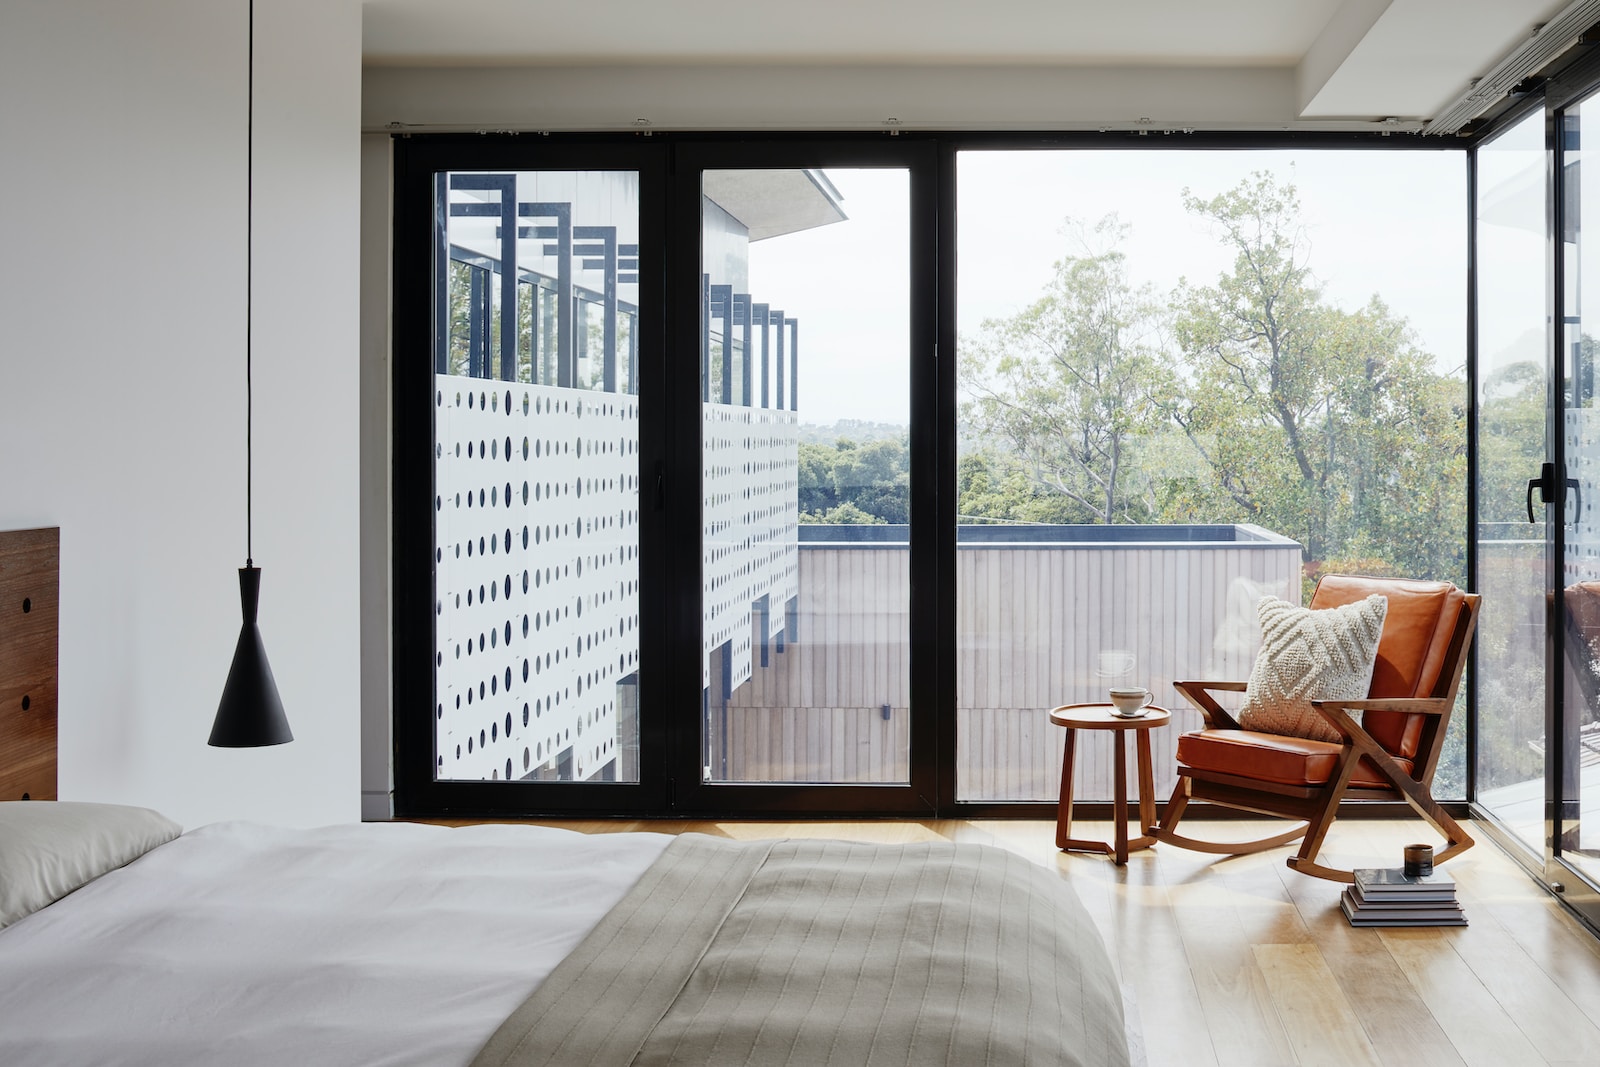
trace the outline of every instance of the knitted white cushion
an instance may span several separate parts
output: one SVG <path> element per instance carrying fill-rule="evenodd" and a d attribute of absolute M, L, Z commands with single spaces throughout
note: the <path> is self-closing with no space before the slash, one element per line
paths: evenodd
<path fill-rule="evenodd" d="M 1246 702 L 1238 720 L 1245 729 L 1336 742 L 1343 739 L 1310 705 L 1312 699 L 1364 699 L 1368 693 L 1387 609 L 1387 598 L 1375 593 L 1360 601 L 1332 608 L 1311 610 L 1268 596 L 1257 602 L 1262 641 L 1247 687 Z"/>

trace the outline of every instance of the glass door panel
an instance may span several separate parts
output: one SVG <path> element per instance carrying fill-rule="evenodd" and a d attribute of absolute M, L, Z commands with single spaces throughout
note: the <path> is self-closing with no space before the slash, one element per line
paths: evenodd
<path fill-rule="evenodd" d="M 1586 240 L 1582 214 L 1589 205 L 1600 205 L 1600 168 L 1587 161 L 1586 142 L 1590 121 L 1600 130 L 1600 99 L 1592 98 L 1561 114 L 1563 199 L 1562 225 L 1563 323 L 1560 349 L 1562 470 L 1549 519 L 1560 524 L 1562 598 L 1557 620 L 1563 629 L 1561 672 L 1563 699 L 1556 722 L 1562 734 L 1556 855 L 1600 883 L 1600 528 L 1593 509 L 1600 489 L 1600 400 L 1596 361 L 1600 348 L 1600 242 Z"/>
<path fill-rule="evenodd" d="M 1433 151 L 1084 149 L 958 153 L 959 380 L 956 558 L 956 799 L 975 802 L 1043 801 L 1059 797 L 1064 732 L 1047 722 L 1052 705 L 1106 700 L 1109 687 L 1147 687 L 1175 719 L 1151 738 L 1157 794 L 1173 789 L 1176 738 L 1202 721 L 1173 691 L 1174 679 L 1247 680 L 1260 638 L 1255 606 L 1265 594 L 1299 603 L 1319 572 L 1372 573 L 1465 582 L 1465 268 L 1463 159 Z M 1078 800 L 1108 800 L 1117 777 L 1109 734 L 1078 736 L 1074 787 Z M 1433 786 L 1441 800 L 1464 796 L 1464 716 L 1456 717 Z"/>
<path fill-rule="evenodd" d="M 639 406 L 637 366 L 639 175 L 621 171 L 483 171 L 439 174 L 436 187 L 435 368 L 435 781 L 638 782 L 639 778 Z"/>
<path fill-rule="evenodd" d="M 706 169 L 702 183 L 701 392 L 703 423 L 703 615 L 701 781 L 709 783 L 905 784 L 910 782 L 910 171 L 897 169 Z"/>
<path fill-rule="evenodd" d="M 1535 493 L 1530 510 L 1528 486 L 1550 454 L 1547 429 L 1551 395 L 1547 356 L 1548 293 L 1545 113 L 1540 109 L 1477 150 L 1477 347 L 1478 351 L 1477 590 L 1484 596 L 1477 637 L 1477 800 L 1533 852 L 1543 852 L 1545 829 L 1546 591 L 1549 573 L 1546 510 Z"/>

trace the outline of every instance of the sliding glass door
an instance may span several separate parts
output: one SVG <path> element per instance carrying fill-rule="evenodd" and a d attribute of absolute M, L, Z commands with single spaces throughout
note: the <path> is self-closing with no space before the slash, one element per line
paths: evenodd
<path fill-rule="evenodd" d="M 1565 881 L 1571 898 L 1595 917 L 1600 912 L 1600 769 L 1600 525 L 1595 508 L 1600 488 L 1600 339 L 1600 231 L 1588 235 L 1583 215 L 1600 209 L 1600 156 L 1590 160 L 1589 142 L 1600 136 L 1600 96 L 1591 95 L 1557 112 L 1558 150 L 1562 195 L 1557 215 L 1560 328 L 1556 333 L 1559 429 L 1555 476 L 1548 521 L 1555 528 L 1560 568 L 1556 582 L 1558 670 L 1560 699 L 1551 728 L 1559 758 L 1554 777 L 1553 861 L 1582 877 Z"/>
<path fill-rule="evenodd" d="M 644 758 L 653 712 L 649 697 L 648 605 L 661 594 L 645 568 L 654 541 L 643 472 L 660 452 L 659 372 L 648 356 L 659 340 L 660 224 L 657 214 L 664 186 L 659 150 L 479 149 L 438 143 L 411 149 L 397 173 L 397 240 L 412 267 L 396 286 L 405 373 L 396 377 L 396 604 L 396 704 L 409 710 L 397 719 L 402 809 L 527 811 L 660 805 L 663 775 Z M 430 693 L 427 716 L 415 715 L 417 693 Z"/>
<path fill-rule="evenodd" d="M 435 337 L 436 768 L 439 780 L 638 781 L 639 651 L 639 404 L 635 322 L 638 316 L 638 173 L 629 171 L 451 171 L 438 176 L 442 236 L 438 302 L 449 311 Z"/>
<path fill-rule="evenodd" d="M 931 521 L 913 504 L 912 479 L 933 464 L 928 408 L 913 401 L 933 386 L 931 255 L 932 154 L 925 145 L 860 148 L 790 144 L 760 150 L 706 144 L 679 149 L 680 210 L 699 216 L 699 262 L 676 259 L 674 271 L 695 271 L 698 309 L 692 346 L 675 351 L 674 370 L 699 382 L 700 582 L 699 715 L 692 764 L 680 759 L 679 794 L 692 806 L 717 809 L 930 810 L 933 690 L 915 682 L 935 617 L 930 582 L 916 580 L 931 562 Z"/>
<path fill-rule="evenodd" d="M 1477 639 L 1477 798 L 1530 852 L 1541 852 L 1544 837 L 1546 616 L 1549 553 L 1546 509 L 1535 481 L 1551 451 L 1547 430 L 1552 392 L 1548 366 L 1547 171 L 1544 111 L 1540 108 L 1476 150 L 1476 161 L 1477 471 L 1476 580 L 1483 599 Z"/>
<path fill-rule="evenodd" d="M 910 775 L 909 432 L 910 420 L 909 173 L 906 169 L 705 170 L 702 179 L 703 597 L 705 782 L 908 783 Z"/>
<path fill-rule="evenodd" d="M 842 143 L 596 143 L 436 138 L 398 145 L 396 180 L 395 546 L 397 807 L 404 812 L 933 811 L 936 793 L 933 660 L 937 619 L 934 524 L 935 151 L 929 142 Z"/>
<path fill-rule="evenodd" d="M 1153 732 L 1155 790 L 1164 797 L 1176 783 L 1176 738 L 1203 720 L 1176 696 L 1174 679 L 1246 680 L 1258 645 L 1257 601 L 1268 595 L 1299 603 L 1321 573 L 1353 572 L 1466 582 L 1465 162 L 1461 152 L 1414 146 L 1393 150 L 1328 146 L 1221 151 L 1126 146 L 963 151 L 958 154 L 959 382 L 956 555 L 956 797 L 965 802 L 1045 801 L 1058 795 L 1064 736 L 1040 711 L 1058 704 L 1105 701 L 1109 687 L 1145 687 L 1175 711 L 1173 729 Z M 1082 800 L 1109 800 L 1117 774 L 1110 735 L 1078 736 L 1074 787 Z M 1433 793 L 1442 799 L 1464 799 L 1466 715 L 1453 719 Z"/>
<path fill-rule="evenodd" d="M 1600 97 L 1557 88 L 1543 108 L 1530 112 L 1476 151 L 1478 276 L 1478 578 L 1485 601 L 1479 650 L 1477 800 L 1481 813 L 1527 864 L 1592 922 L 1600 922 L 1600 529 L 1593 510 L 1600 490 L 1600 329 L 1600 243 L 1586 232 L 1585 216 L 1600 208 L 1600 174 L 1586 149 L 1600 126 Z"/>

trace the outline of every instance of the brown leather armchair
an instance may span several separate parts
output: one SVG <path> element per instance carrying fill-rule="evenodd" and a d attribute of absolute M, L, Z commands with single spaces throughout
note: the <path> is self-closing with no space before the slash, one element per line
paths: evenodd
<path fill-rule="evenodd" d="M 1299 853 L 1286 862 L 1296 871 L 1336 881 L 1353 882 L 1353 872 L 1321 866 L 1315 860 L 1343 799 L 1402 799 L 1447 840 L 1434 862 L 1449 860 L 1475 842 L 1433 798 L 1430 789 L 1476 623 L 1481 598 L 1445 582 L 1329 575 L 1318 584 L 1310 608 L 1333 608 L 1379 593 L 1389 599 L 1369 695 L 1366 700 L 1313 700 L 1312 706 L 1343 738 L 1342 744 L 1245 730 L 1212 696 L 1212 692 L 1245 691 L 1243 682 L 1176 682 L 1176 689 L 1205 716 L 1206 728 L 1181 735 L 1177 745 L 1179 781 L 1157 825 L 1149 830 L 1157 840 L 1189 849 L 1222 854 L 1249 854 L 1303 839 Z M 1252 812 L 1299 820 L 1303 825 L 1270 837 L 1241 843 L 1207 842 L 1175 832 L 1189 802 L 1197 799 Z"/>

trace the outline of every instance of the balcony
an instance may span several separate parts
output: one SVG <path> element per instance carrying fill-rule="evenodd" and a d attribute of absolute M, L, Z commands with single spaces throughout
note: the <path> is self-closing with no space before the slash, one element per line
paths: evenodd
<path fill-rule="evenodd" d="M 1264 594 L 1300 601 L 1301 545 L 1287 538 L 1250 525 L 1134 526 L 963 526 L 958 531 L 957 614 L 958 797 L 964 800 L 1052 800 L 1058 794 L 1062 735 L 1044 716 L 1054 705 L 1102 699 L 1109 685 L 1143 685 L 1157 693 L 1157 703 L 1172 706 L 1176 678 L 1247 678 L 1257 645 L 1256 601 Z M 909 777 L 908 647 L 909 559 L 907 527 L 890 525 L 801 525 L 797 603 L 775 638 L 762 617 L 753 624 L 750 677 L 726 693 L 725 708 L 714 688 L 708 689 L 708 777 L 729 782 L 894 782 Z M 1098 733 L 1080 740 L 1077 793 L 1086 800 L 1111 796 L 1111 741 Z M 1158 790 L 1171 789 L 1175 737 L 1200 723 L 1198 713 L 1176 707 L 1173 727 L 1153 737 Z"/>

